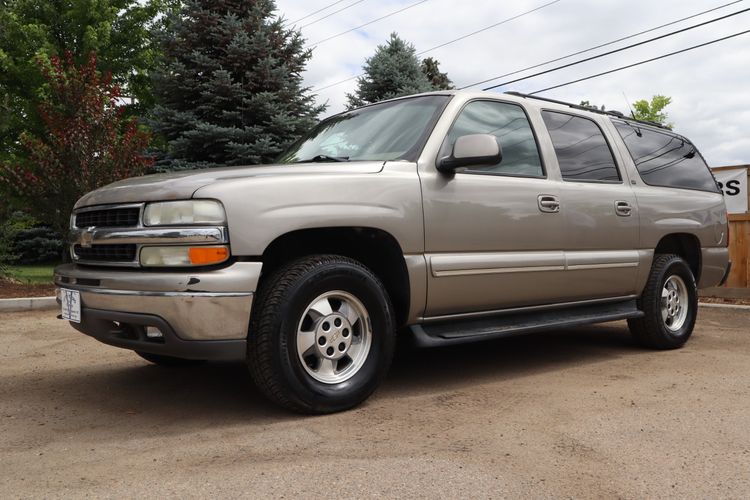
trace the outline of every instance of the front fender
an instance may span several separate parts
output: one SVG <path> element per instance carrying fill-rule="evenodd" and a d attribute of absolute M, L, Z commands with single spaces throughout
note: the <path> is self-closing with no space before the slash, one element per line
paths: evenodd
<path fill-rule="evenodd" d="M 277 176 L 265 176 L 216 182 L 198 189 L 193 196 L 197 198 L 211 198 L 220 200 L 226 209 L 232 253 L 237 256 L 261 256 L 269 244 L 282 235 L 295 230 L 328 227 L 367 227 L 383 230 L 395 238 L 405 254 L 423 253 L 424 247 L 421 191 L 415 163 L 391 162 L 379 173 L 347 173 L 325 174 L 318 173 Z"/>

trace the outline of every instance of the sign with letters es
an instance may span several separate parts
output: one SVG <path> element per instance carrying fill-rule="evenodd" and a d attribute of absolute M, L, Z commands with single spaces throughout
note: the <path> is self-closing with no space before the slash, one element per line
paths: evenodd
<path fill-rule="evenodd" d="M 713 173 L 720 185 L 725 198 L 728 213 L 733 214 L 739 214 L 748 212 L 748 189 L 747 168 L 739 168 L 741 169 L 714 170 Z"/>

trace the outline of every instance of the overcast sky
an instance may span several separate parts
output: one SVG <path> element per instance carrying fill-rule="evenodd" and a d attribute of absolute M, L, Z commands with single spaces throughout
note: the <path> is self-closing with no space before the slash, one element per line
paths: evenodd
<path fill-rule="evenodd" d="M 750 33 L 732 39 L 640 66 L 547 92 L 543 96 L 574 102 L 584 100 L 616 110 L 627 111 L 625 94 L 630 102 L 657 94 L 672 96 L 673 102 L 667 109 L 675 130 L 689 137 L 698 147 L 712 166 L 750 163 Z M 459 87 L 559 57 L 726 4 L 732 0 L 561 0 L 542 9 L 424 55 L 437 58 L 454 83 Z M 316 46 L 305 76 L 305 83 L 315 89 L 360 73 L 364 62 L 393 30 L 414 45 L 419 52 L 546 4 L 553 0 L 427 0 L 410 9 Z M 494 90 L 531 92 L 746 30 L 750 27 L 749 12 L 649 44 Z M 415 3 L 420 0 L 346 0 L 296 24 L 301 27 L 309 45 Z M 595 51 L 514 76 L 522 76 L 669 32 L 750 7 L 750 1 L 745 0 L 704 15 Z M 278 12 L 291 22 L 330 4 L 335 0 L 277 0 Z M 357 86 L 353 80 L 318 92 L 318 99 L 329 104 L 327 115 L 343 110 L 346 94 Z M 313 21 L 351 4 L 355 5 L 318 22 Z"/>

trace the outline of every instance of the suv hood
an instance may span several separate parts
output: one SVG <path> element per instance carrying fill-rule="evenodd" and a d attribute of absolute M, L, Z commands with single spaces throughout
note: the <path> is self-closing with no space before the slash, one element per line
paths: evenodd
<path fill-rule="evenodd" d="M 75 208 L 93 205 L 188 199 L 200 188 L 215 182 L 264 176 L 317 175 L 338 175 L 376 173 L 381 171 L 385 162 L 380 161 L 370 162 L 346 162 L 293 164 L 235 167 L 230 167 L 187 171 L 163 174 L 157 174 L 127 179 L 113 183 L 86 194 L 77 201 Z"/>

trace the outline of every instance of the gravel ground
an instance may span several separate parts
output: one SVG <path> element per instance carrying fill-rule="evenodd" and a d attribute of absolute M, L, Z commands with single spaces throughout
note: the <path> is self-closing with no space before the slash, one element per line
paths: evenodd
<path fill-rule="evenodd" d="M 633 346 L 623 322 L 446 349 L 400 352 L 385 386 L 359 409 L 324 417 L 302 417 L 283 412 L 265 402 L 252 386 L 242 364 L 210 364 L 184 369 L 153 367 L 132 353 L 96 343 L 55 318 L 53 312 L 0 314 L 0 498 L 53 497 L 299 497 L 566 497 L 683 498 L 750 497 L 750 311 L 702 307 L 696 333 L 684 349 L 668 352 L 645 351 Z"/>

